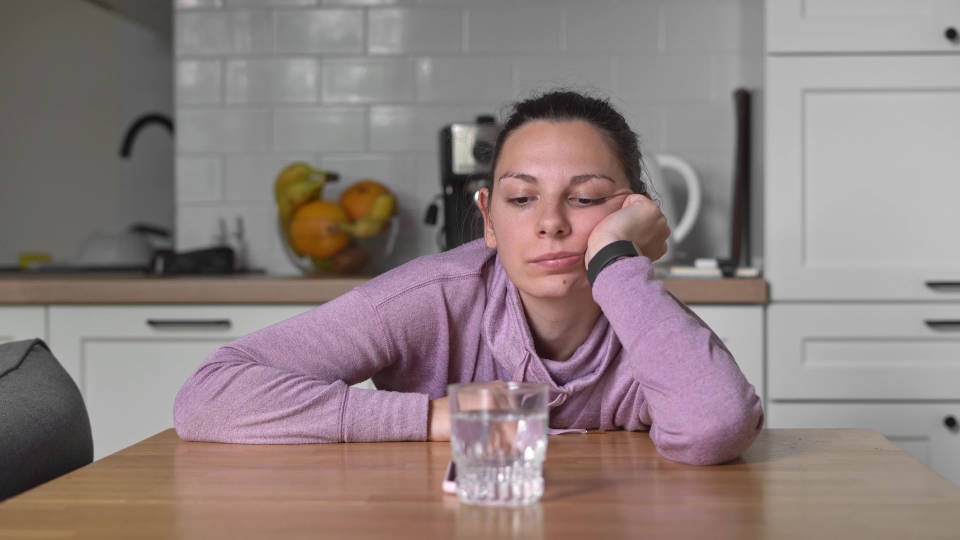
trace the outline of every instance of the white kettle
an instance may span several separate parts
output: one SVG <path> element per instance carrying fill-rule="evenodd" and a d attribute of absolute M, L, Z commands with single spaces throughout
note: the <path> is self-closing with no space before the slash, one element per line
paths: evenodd
<path fill-rule="evenodd" d="M 653 159 L 645 159 L 644 165 L 653 194 L 659 196 L 661 209 L 666 218 L 671 230 L 671 235 L 667 242 L 668 251 L 657 263 L 669 263 L 672 259 L 675 248 L 688 236 L 696 222 L 702 206 L 702 187 L 698 176 L 694 168 L 686 161 L 674 155 L 657 153 L 653 155 Z M 666 177 L 663 173 L 664 169 L 676 172 L 683 182 L 683 186 L 686 191 L 686 205 L 681 215 L 677 213 L 676 205 L 673 194 L 676 193 L 676 186 L 667 185 Z"/>

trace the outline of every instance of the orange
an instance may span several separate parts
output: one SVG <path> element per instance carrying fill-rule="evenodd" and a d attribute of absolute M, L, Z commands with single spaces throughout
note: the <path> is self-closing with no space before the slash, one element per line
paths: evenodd
<path fill-rule="evenodd" d="M 369 213 L 374 201 L 379 194 L 390 193 L 388 188 L 376 180 L 362 180 L 352 185 L 342 193 L 339 201 L 341 206 L 345 209 L 351 220 L 357 220 L 365 217 Z"/>
<path fill-rule="evenodd" d="M 325 258 L 334 255 L 351 243 L 351 235 L 339 229 L 340 224 L 349 223 L 349 218 L 345 211 L 335 203 L 323 200 L 314 200 L 299 207 L 292 216 L 289 227 L 289 238 L 291 247 L 298 252 L 314 258 Z"/>

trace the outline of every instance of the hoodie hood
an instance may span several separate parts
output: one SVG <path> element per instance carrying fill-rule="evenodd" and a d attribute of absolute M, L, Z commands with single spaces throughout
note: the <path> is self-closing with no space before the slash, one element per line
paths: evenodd
<path fill-rule="evenodd" d="M 547 384 L 551 393 L 551 407 L 562 405 L 569 396 L 596 383 L 620 351 L 621 345 L 613 332 L 609 330 L 609 322 L 602 313 L 587 339 L 574 353 L 570 359 L 562 361 L 542 358 L 538 356 L 517 288 L 509 278 L 497 257 L 494 262 L 492 276 L 487 285 L 487 308 L 484 313 L 482 324 L 482 337 L 496 364 L 498 376 L 505 380 L 536 382 Z"/>

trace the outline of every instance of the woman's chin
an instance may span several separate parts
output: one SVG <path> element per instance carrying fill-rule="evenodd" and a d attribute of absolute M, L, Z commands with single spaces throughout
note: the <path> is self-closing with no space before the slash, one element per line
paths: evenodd
<path fill-rule="evenodd" d="M 558 274 L 556 275 L 542 276 L 531 279 L 526 291 L 529 296 L 540 298 L 562 298 L 576 296 L 585 292 L 589 292 L 589 285 L 585 275 L 573 274 Z"/>

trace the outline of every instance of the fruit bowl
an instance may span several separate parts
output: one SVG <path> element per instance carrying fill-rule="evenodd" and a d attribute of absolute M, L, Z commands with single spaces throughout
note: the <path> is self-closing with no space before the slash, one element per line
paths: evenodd
<path fill-rule="evenodd" d="M 399 217 L 391 216 L 377 234 L 369 237 L 351 237 L 348 244 L 329 257 L 319 258 L 298 254 L 292 245 L 286 229 L 280 220 L 277 221 L 278 232 L 282 241 L 284 252 L 297 269 L 306 275 L 345 275 L 370 274 L 384 271 L 386 261 L 393 253 L 399 228 Z"/>

